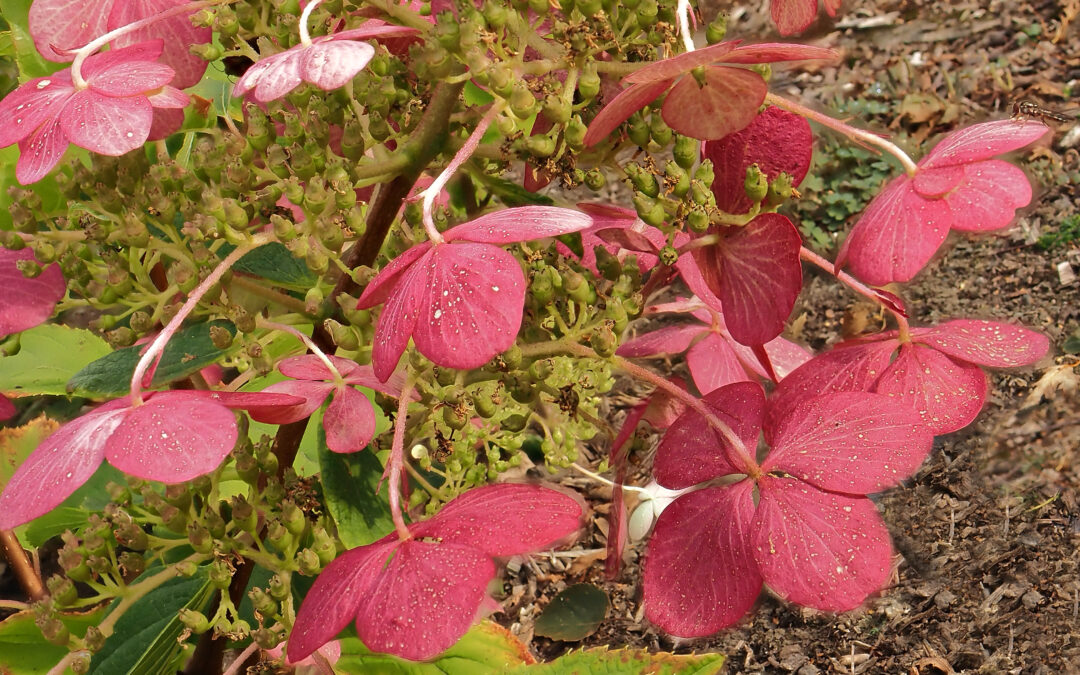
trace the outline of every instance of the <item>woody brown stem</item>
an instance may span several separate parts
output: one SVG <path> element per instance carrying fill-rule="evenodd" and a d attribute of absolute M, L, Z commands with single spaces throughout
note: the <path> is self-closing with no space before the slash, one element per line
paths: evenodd
<path fill-rule="evenodd" d="M 19 543 L 14 533 L 9 530 L 0 530 L 0 551 L 11 567 L 20 585 L 30 600 L 35 601 L 41 599 L 45 594 L 45 589 L 41 578 L 37 571 L 31 563 L 30 559 Z"/>

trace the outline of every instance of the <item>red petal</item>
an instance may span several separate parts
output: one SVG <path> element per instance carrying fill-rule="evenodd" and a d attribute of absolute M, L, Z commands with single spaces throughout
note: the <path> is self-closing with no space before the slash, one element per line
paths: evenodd
<path fill-rule="evenodd" d="M 824 490 L 862 495 L 877 492 L 895 485 L 915 472 L 932 448 L 933 436 L 914 411 L 887 396 L 862 392 L 845 392 L 815 397 L 795 406 L 771 431 L 773 449 L 761 467 L 765 473 L 778 469 Z"/>
<path fill-rule="evenodd" d="M 745 128 L 716 141 L 705 142 L 703 152 L 704 158 L 712 161 L 715 169 L 715 177 L 712 187 L 719 209 L 734 214 L 749 212 L 754 203 L 747 197 L 745 188 L 746 168 L 755 163 L 771 182 L 782 172 L 792 176 L 794 186 L 800 184 L 808 171 L 812 157 L 813 136 L 808 122 L 802 117 L 775 107 L 768 107 Z"/>
<path fill-rule="evenodd" d="M 492 561 L 476 549 L 444 542 L 430 542 L 413 539 L 401 544 L 368 593 L 361 596 L 358 609 L 356 627 L 358 636 L 365 645 L 373 651 L 393 654 L 406 659 L 417 661 L 431 658 L 452 646 L 473 623 L 484 598 L 487 585 L 494 578 L 495 568 Z"/>
<path fill-rule="evenodd" d="M 964 165 L 955 165 L 934 169 L 920 169 L 912 180 L 912 188 L 921 196 L 928 199 L 940 198 L 946 195 L 952 190 L 963 180 L 965 174 Z"/>
<path fill-rule="evenodd" d="M 326 435 L 327 446 L 331 451 L 339 453 L 349 453 L 363 450 L 373 438 L 376 428 L 376 416 L 371 402 L 364 394 L 349 386 L 343 386 L 336 389 L 333 397 L 323 417 L 323 425 Z"/>
<path fill-rule="evenodd" d="M 432 518 L 413 526 L 411 530 L 416 537 L 432 537 L 446 542 L 479 550 L 490 556 L 506 556 L 523 554 L 543 549 L 575 532 L 581 526 L 582 508 L 578 501 L 564 493 L 538 485 L 503 483 L 471 489 L 451 501 Z"/>
<path fill-rule="evenodd" d="M 655 480 L 667 489 L 683 489 L 720 476 L 744 473 L 753 457 L 742 457 L 736 449 L 696 411 L 690 407 L 668 429 L 658 446 L 653 471 Z M 761 386 L 755 382 L 740 382 L 723 387 L 705 396 L 702 401 L 718 418 L 732 429 L 750 453 L 755 451 L 762 421 L 765 399 Z"/>
<path fill-rule="evenodd" d="M 155 394 L 141 405 L 130 408 L 125 419 L 108 440 L 105 450 L 106 459 L 118 469 L 139 478 L 170 483 L 179 483 L 214 471 L 233 448 L 237 437 L 235 414 L 220 404 L 180 391 L 167 391 Z"/>
<path fill-rule="evenodd" d="M 945 322 L 936 326 L 912 329 L 912 336 L 942 352 L 954 358 L 987 367 L 1008 368 L 1029 365 L 1044 357 L 1050 349 L 1050 343 L 1047 337 L 1040 333 L 1021 326 L 985 320 L 962 319 Z"/>
<path fill-rule="evenodd" d="M 975 419 L 985 402 L 987 389 L 986 376 L 978 366 L 954 360 L 933 348 L 917 344 L 908 343 L 902 346 L 899 355 L 878 381 L 875 391 L 896 398 L 918 413 L 929 428 L 936 434 L 945 434 L 962 428 Z"/>
<path fill-rule="evenodd" d="M 61 503 L 92 476 L 104 458 L 106 442 L 117 427 L 123 422 L 128 410 L 97 410 L 77 418 L 63 425 L 47 438 L 23 461 L 0 494 L 0 530 L 10 530 L 50 511 Z"/>
<path fill-rule="evenodd" d="M 334 375 L 326 366 L 322 359 L 313 354 L 305 354 L 287 358 L 277 364 L 278 371 L 288 377 L 296 379 L 313 380 L 334 380 Z M 361 366 L 352 360 L 330 355 L 328 357 L 343 378 L 359 370 Z"/>
<path fill-rule="evenodd" d="M 301 661 L 333 638 L 355 618 L 362 598 L 366 597 L 378 581 L 390 554 L 398 545 L 397 534 L 392 534 L 388 537 L 369 545 L 349 550 L 340 555 L 321 572 L 302 602 L 289 638 L 287 649 L 288 660 L 292 663 Z"/>
<path fill-rule="evenodd" d="M 618 355 L 626 357 L 644 357 L 665 354 L 677 354 L 686 350 L 696 337 L 707 331 L 704 327 L 697 325 L 676 325 L 663 327 L 657 330 L 643 334 L 622 343 L 617 350 Z"/>
<path fill-rule="evenodd" d="M 141 147 L 145 143 L 153 118 L 153 110 L 148 100 L 143 96 L 116 98 L 101 94 L 91 89 L 85 89 L 75 94 L 60 116 L 60 128 L 69 141 L 79 146 L 101 154 L 117 156 Z"/>
<path fill-rule="evenodd" d="M 169 66 L 155 62 L 133 61 L 120 63 L 88 80 L 91 87 L 96 91 L 107 96 L 124 97 L 144 94 L 149 91 L 161 88 L 172 80 L 174 72 Z"/>
<path fill-rule="evenodd" d="M 429 259 L 416 263 L 428 266 L 429 273 L 422 278 L 427 281 L 420 290 L 424 293 L 413 331 L 413 338 L 418 350 L 437 365 L 457 369 L 470 369 L 482 365 L 514 344 L 521 323 L 525 292 L 525 280 L 519 263 L 510 253 L 489 244 L 465 243 L 448 243 L 435 246 Z"/>
<path fill-rule="evenodd" d="M 186 107 L 190 101 L 188 95 L 172 86 L 165 86 L 158 91 L 147 96 L 148 100 L 155 109 L 165 109 L 169 110 L 180 109 Z M 155 124 L 158 120 L 157 119 L 158 110 L 155 110 Z"/>
<path fill-rule="evenodd" d="M 777 376 L 782 379 L 799 367 L 810 360 L 813 356 L 807 349 L 782 337 L 779 337 L 763 345 Z"/>
<path fill-rule="evenodd" d="M 253 88 L 255 100 L 262 103 L 281 98 L 299 85 L 302 81 L 300 70 L 303 47 L 298 45 L 286 51 L 262 59 L 250 68 L 237 83 L 234 89 L 234 95 L 241 96 Z"/>
<path fill-rule="evenodd" d="M 836 263 L 838 268 L 849 262 L 853 274 L 865 282 L 876 285 L 909 281 L 923 268 L 944 241 L 953 223 L 953 214 L 944 200 L 926 200 L 913 191 L 910 179 L 905 176 L 893 180 L 872 200 L 844 242 Z"/>
<path fill-rule="evenodd" d="M 864 497 L 854 497 L 824 492 L 795 479 L 766 476 L 758 481 L 760 497 L 753 527 L 755 531 L 754 557 L 768 587 L 790 602 L 826 611 L 847 611 L 859 606 L 869 594 L 879 590 L 887 580 L 890 568 L 891 546 L 888 533 L 873 503 Z"/>
<path fill-rule="evenodd" d="M 743 64 L 752 64 L 806 60 L 822 60 L 833 61 L 839 59 L 839 53 L 832 49 L 808 45 L 803 45 L 787 43 L 763 43 L 739 46 L 720 61 L 724 63 Z"/>
<path fill-rule="evenodd" d="M 190 51 L 190 46 L 212 42 L 212 29 L 208 27 L 196 27 L 192 25 L 190 16 L 181 14 L 154 23 L 116 38 L 113 43 L 114 48 L 155 39 L 163 40 L 163 52 L 160 59 L 176 72 L 171 84 L 182 89 L 192 86 L 200 81 L 208 66 L 208 62 Z M 113 6 L 108 22 L 110 30 L 160 13 L 175 6 L 183 4 L 188 0 L 117 0 Z M 193 7 L 192 14 L 196 11 Z"/>
<path fill-rule="evenodd" d="M 301 53 L 299 69 L 304 80 L 326 91 L 334 90 L 345 85 L 370 62 L 376 51 L 370 44 L 345 40 L 331 40 L 315 44 Z"/>
<path fill-rule="evenodd" d="M 687 355 L 687 365 L 696 386 L 701 393 L 707 394 L 726 385 L 738 382 L 753 381 L 737 355 L 729 339 L 715 332 L 707 331 L 706 337 L 691 348 Z"/>
<path fill-rule="evenodd" d="M 74 55 L 60 55 L 52 47 L 56 47 L 63 50 L 71 50 L 81 47 L 108 31 L 107 23 L 110 7 L 114 0 L 34 0 L 30 6 L 28 15 L 29 29 L 38 52 L 48 60 L 61 62 L 73 60 Z"/>
<path fill-rule="evenodd" d="M 263 411 L 268 414 L 272 411 L 278 411 L 301 405 L 305 402 L 305 398 L 300 396 L 282 393 L 275 393 L 264 391 L 242 392 L 203 390 L 189 390 L 188 395 L 199 396 L 233 410 L 245 410 L 256 414 Z"/>
<path fill-rule="evenodd" d="M 802 287 L 802 268 L 799 256 L 802 241 L 797 229 L 785 216 L 769 213 L 758 216 L 742 228 L 725 228 L 723 238 L 719 244 L 695 250 L 694 255 L 709 287 L 720 299 L 727 328 L 733 338 L 744 344 L 764 344 L 780 334 Z"/>
<path fill-rule="evenodd" d="M 28 329 L 44 322 L 50 317 L 57 302 L 62 299 L 66 290 L 66 284 L 58 264 L 45 265 L 41 273 L 35 278 L 25 277 L 16 265 L 18 261 L 37 261 L 31 249 L 27 248 L 17 251 L 0 248 L 0 337 Z"/>
<path fill-rule="evenodd" d="M 643 572 L 643 590 L 646 617 L 667 633 L 686 638 L 705 636 L 736 623 L 752 606 L 761 589 L 762 579 L 752 555 L 753 483 L 745 480 L 730 486 L 708 488 L 679 497 L 661 513 L 647 548 Z"/>
<path fill-rule="evenodd" d="M 1049 128 L 1040 122 L 1029 120 L 1013 120 L 1007 119 L 972 125 L 950 133 L 919 163 L 920 168 L 938 168 L 946 166 L 976 162 L 1019 149 L 1034 142 L 1049 132 Z"/>
<path fill-rule="evenodd" d="M 648 105 L 666 91 L 671 83 L 670 79 L 657 82 L 634 85 L 622 91 L 614 98 L 594 117 L 587 130 L 584 140 L 585 147 L 590 147 L 602 141 L 622 123 L 628 119 L 632 114 Z"/>
<path fill-rule="evenodd" d="M 11 400 L 0 394 L 0 421 L 6 421 L 13 417 L 17 412 L 17 408 Z"/>
<path fill-rule="evenodd" d="M 468 241 L 492 244 L 505 244 L 558 236 L 587 229 L 593 224 L 593 219 L 586 214 L 572 209 L 544 206 L 526 206 L 515 208 L 504 209 L 486 214 L 469 222 L 454 227 L 444 233 L 446 241 Z"/>
<path fill-rule="evenodd" d="M 374 20 L 370 20 L 360 27 L 343 31 L 321 38 L 316 38 L 314 42 L 333 40 L 357 40 L 395 38 L 405 36 L 416 35 L 420 32 L 413 28 L 387 24 Z"/>
<path fill-rule="evenodd" d="M 283 408 L 274 407 L 270 408 L 254 408 L 250 410 L 251 417 L 257 421 L 272 424 L 287 424 L 307 418 L 318 409 L 334 389 L 334 385 L 323 381 L 292 380 L 274 383 L 264 389 L 260 393 L 267 394 L 288 395 L 298 397 L 304 401 L 295 405 Z"/>
<path fill-rule="evenodd" d="M 973 232 L 990 231 L 1004 227 L 1012 221 L 1016 209 L 1028 205 L 1032 196 L 1032 189 L 1026 176 L 1021 169 L 1001 160 L 989 160 L 964 166 L 964 178 L 944 199 L 953 213 L 952 230 Z"/>
<path fill-rule="evenodd" d="M 408 249 L 389 262 L 365 288 L 357 303 L 357 309 L 368 309 L 386 301 L 395 290 L 402 277 L 412 264 L 418 260 L 432 248 L 432 244 L 428 242 L 423 242 Z"/>
<path fill-rule="evenodd" d="M 175 108 L 170 108 L 154 107 L 153 121 L 147 137 L 148 141 L 162 140 L 166 139 L 174 133 L 179 130 L 184 120 L 184 113 L 181 109 Z M 155 105 L 155 100 L 150 97 L 151 105 Z"/>
<path fill-rule="evenodd" d="M 54 120 L 44 124 L 28 137 L 19 143 L 20 155 L 16 165 L 16 177 L 21 184 L 26 185 L 36 182 L 46 176 L 62 158 L 69 144 L 60 127 L 59 120 Z"/>
<path fill-rule="evenodd" d="M 707 65 L 723 60 L 725 56 L 738 46 L 739 40 L 721 42 L 704 48 L 682 53 L 675 56 L 648 65 L 624 77 L 622 82 L 626 84 L 641 84 L 671 80 L 700 66 Z"/>
<path fill-rule="evenodd" d="M 787 36 L 799 33 L 809 27 L 816 17 L 818 0 L 771 0 L 770 5 L 771 16 L 781 36 Z"/>
<path fill-rule="evenodd" d="M 110 50 L 106 52 L 98 52 L 87 58 L 82 68 L 82 76 L 89 82 L 108 73 L 112 69 L 124 66 L 133 62 L 154 62 L 162 55 L 163 41 L 158 38 L 138 43 L 121 49 Z"/>
<path fill-rule="evenodd" d="M 395 370 L 401 355 L 407 346 L 425 305 L 431 280 L 430 270 L 435 253 L 433 248 L 429 248 L 423 256 L 416 260 L 415 264 L 402 271 L 397 284 L 390 293 L 379 316 L 372 347 L 372 364 L 376 377 L 383 381 L 388 380 Z M 388 273 L 393 266 L 393 262 L 382 271 Z M 360 300 L 362 306 L 367 295 L 366 291 Z M 376 290 L 369 300 L 379 295 Z"/>
<path fill-rule="evenodd" d="M 671 90 L 664 102 L 662 109 L 662 118 L 671 128 L 682 135 L 704 140 L 719 139 L 743 128 L 752 122 L 768 91 L 765 81 L 758 73 L 746 69 L 721 66 L 706 67 L 705 74 L 706 86 L 702 87 L 693 77 L 683 77 Z"/>
<path fill-rule="evenodd" d="M 71 81 L 69 68 L 55 74 L 30 80 L 0 100 L 0 119 L 6 120 L 0 127 L 0 148 L 24 140 L 46 123 L 56 119 L 66 104 L 75 93 Z"/>

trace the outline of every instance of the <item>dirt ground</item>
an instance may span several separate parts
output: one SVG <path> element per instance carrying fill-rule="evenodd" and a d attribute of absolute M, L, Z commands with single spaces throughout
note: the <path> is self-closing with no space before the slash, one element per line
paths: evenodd
<path fill-rule="evenodd" d="M 1073 358 L 1062 349 L 1080 321 L 1080 284 L 1069 273 L 1080 270 L 1080 251 L 1076 242 L 1043 251 L 1033 243 L 1077 213 L 1079 160 L 1077 125 L 1058 125 L 1053 144 L 1027 154 L 1023 164 L 1036 184 L 1037 195 L 1012 228 L 978 239 L 959 239 L 911 284 L 901 289 L 916 325 L 961 316 L 1016 321 L 1045 332 L 1054 343 L 1054 356 L 1027 370 L 993 373 L 990 400 L 976 424 L 937 441 L 934 453 L 908 485 L 881 496 L 878 504 L 894 536 L 896 573 L 892 584 L 860 610 L 839 616 L 794 607 L 765 596 L 742 624 L 711 638 L 675 643 L 642 621 L 637 570 L 640 546 L 619 582 L 605 583 L 599 571 L 552 573 L 536 601 L 540 607 L 568 582 L 588 581 L 602 585 L 613 599 L 608 619 L 584 645 L 643 646 L 664 651 L 727 653 L 727 673 L 911 673 L 1080 673 L 1080 472 L 1075 455 L 1080 438 L 1080 398 Z M 887 101 L 875 115 L 852 120 L 854 124 L 891 132 L 913 149 L 960 125 L 1005 117 L 1013 100 L 1025 96 L 1057 110 L 1077 105 L 1070 91 L 1080 87 L 1080 29 L 1072 21 L 1080 11 L 1078 0 L 1020 2 L 907 0 L 846 2 L 836 20 L 818 22 L 807 38 L 845 52 L 845 66 L 807 74 L 791 71 L 778 75 L 773 89 L 825 109 L 850 99 Z M 794 316 L 806 315 L 800 337 L 816 349 L 839 339 L 843 320 L 859 314 L 853 294 L 818 274 L 808 282 Z M 726 5 L 733 14 L 730 37 L 762 35 L 764 11 Z M 531 609 L 525 599 L 501 619 L 529 637 Z M 576 645 L 535 638 L 532 644 L 542 657 L 551 658 Z M 609 491 L 583 480 L 580 484 L 596 501 L 601 530 Z M 599 529 L 583 547 L 604 545 Z"/>

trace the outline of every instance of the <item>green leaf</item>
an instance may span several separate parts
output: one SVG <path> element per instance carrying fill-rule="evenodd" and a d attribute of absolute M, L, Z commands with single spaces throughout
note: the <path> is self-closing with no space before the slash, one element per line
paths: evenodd
<path fill-rule="evenodd" d="M 159 387 L 192 374 L 202 368 L 214 363 L 230 350 L 215 347 L 210 337 L 210 328 L 216 326 L 228 330 L 231 335 L 235 335 L 236 329 L 232 322 L 218 320 L 186 327 L 173 336 L 166 346 L 150 387 Z M 113 352 L 91 363 L 75 374 L 67 383 L 68 393 L 88 397 L 100 397 L 121 396 L 129 391 L 131 377 L 139 360 L 143 345 L 136 345 Z"/>
<path fill-rule="evenodd" d="M 480 106 L 487 105 L 494 102 L 494 97 L 489 93 L 478 86 L 471 80 L 466 82 L 463 93 L 464 101 L 468 106 Z"/>
<path fill-rule="evenodd" d="M 562 243 L 580 258 L 584 256 L 584 247 L 580 231 L 557 236 L 556 239 Z"/>
<path fill-rule="evenodd" d="M 610 650 L 604 646 L 581 651 L 570 652 L 549 663 L 517 668 L 509 672 L 513 675 L 532 675 L 536 674 L 559 675 L 600 675 L 649 673 L 653 675 L 713 675 L 720 672 L 726 657 L 720 654 L 678 655 L 667 653 L 650 653 L 642 649 L 630 649 Z"/>
<path fill-rule="evenodd" d="M 28 12 L 33 0 L 4 0 L 0 13 L 9 25 L 12 40 L 14 44 L 14 56 L 20 72 L 19 78 L 22 83 L 34 78 L 50 74 L 68 66 L 68 64 L 51 62 L 43 58 L 38 52 L 34 44 L 28 28 Z"/>
<path fill-rule="evenodd" d="M 0 391 L 10 394 L 29 395 L 47 394 L 52 395 L 67 395 L 66 384 L 71 377 L 93 362 L 113 353 L 111 348 L 104 340 L 87 330 L 72 328 L 57 324 L 43 324 L 22 333 L 20 337 L 20 351 L 13 356 L 0 358 Z"/>
<path fill-rule="evenodd" d="M 34 612 L 28 610 L 9 616 L 0 623 L 0 672 L 4 675 L 44 675 L 68 654 L 68 649 L 48 642 L 43 636 L 36 624 Z M 99 624 L 105 613 L 104 608 L 96 608 L 84 613 L 60 613 L 59 618 L 73 635 L 84 636 L 87 628 Z M 65 675 L 74 672 L 69 668 L 64 671 Z"/>
<path fill-rule="evenodd" d="M 67 530 L 77 531 L 86 525 L 89 513 L 103 510 L 111 500 L 106 487 L 109 482 L 124 484 L 125 480 L 124 474 L 104 461 L 87 482 L 82 485 L 58 506 L 47 513 L 15 529 L 16 536 L 24 547 L 31 548 L 39 547 L 52 538 L 61 534 Z"/>
<path fill-rule="evenodd" d="M 338 673 L 377 673 L 387 675 L 500 675 L 533 662 L 524 645 L 506 629 L 493 622 L 485 620 L 471 629 L 453 647 L 429 662 L 411 662 L 389 655 L 372 653 L 356 638 L 341 638 L 342 656 L 335 666 Z"/>
<path fill-rule="evenodd" d="M 242 257 L 232 268 L 236 271 L 244 272 L 261 277 L 282 285 L 306 289 L 314 285 L 319 280 L 310 271 L 304 262 L 295 256 L 281 243 L 274 242 L 255 249 Z M 222 247 L 221 256 L 228 255 L 229 247 Z"/>
<path fill-rule="evenodd" d="M 394 530 L 389 507 L 385 497 L 376 494 L 376 489 L 383 471 L 383 466 L 369 448 L 355 453 L 344 454 L 331 452 L 326 446 L 324 429 L 318 424 L 318 455 L 320 470 L 320 478 L 327 507 L 337 526 L 339 536 L 348 549 L 372 543 Z"/>
<path fill-rule="evenodd" d="M 102 649 L 93 656 L 89 673 L 93 675 L 157 675 L 173 671 L 173 665 L 182 647 L 178 640 L 185 628 L 178 618 L 178 613 L 183 607 L 202 612 L 216 592 L 203 569 L 191 578 L 179 577 L 168 580 L 139 599 L 116 622 L 113 634 L 106 640 Z M 145 572 L 139 579 L 145 579 L 162 571 L 160 567 Z"/>
<path fill-rule="evenodd" d="M 60 424 L 42 415 L 19 427 L 0 429 L 0 491 L 5 487 L 15 471 L 38 445 L 45 438 L 57 429 Z"/>
<path fill-rule="evenodd" d="M 554 205 L 554 200 L 550 197 L 529 191 L 517 183 L 479 172 L 470 172 L 472 177 L 500 200 L 505 206 L 512 207 L 531 205 Z"/>
<path fill-rule="evenodd" d="M 535 622 L 534 630 L 535 634 L 563 641 L 578 641 L 594 633 L 606 616 L 610 602 L 605 592 L 592 584 L 576 584 L 565 589 L 554 598 Z"/>

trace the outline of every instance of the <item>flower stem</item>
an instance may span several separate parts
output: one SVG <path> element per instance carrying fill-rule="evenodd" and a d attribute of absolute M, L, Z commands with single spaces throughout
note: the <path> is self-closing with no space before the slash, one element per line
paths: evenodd
<path fill-rule="evenodd" d="M 690 24 L 690 15 L 692 11 L 690 5 L 689 0 L 678 0 L 677 11 L 678 20 L 680 33 L 687 53 L 695 50 Z"/>
<path fill-rule="evenodd" d="M 308 22 L 313 11 L 323 0 L 311 0 L 303 10 L 299 20 L 300 40 L 302 45 L 306 48 L 312 47 L 312 42 L 308 28 Z"/>
<path fill-rule="evenodd" d="M 36 601 L 42 598 L 45 594 L 45 589 L 40 575 L 32 564 L 12 530 L 0 530 L 0 552 L 11 567 L 22 589 L 31 600 Z"/>
<path fill-rule="evenodd" d="M 402 541 L 410 539 L 412 535 L 404 521 L 401 505 L 401 482 L 404 463 L 404 438 L 409 404 L 414 390 L 415 378 L 410 373 L 403 388 L 394 422 L 394 432 L 391 451 L 386 468 L 389 494 L 389 504 L 392 518 L 397 532 Z"/>
<path fill-rule="evenodd" d="M 881 148 L 896 158 L 909 176 L 914 176 L 918 169 L 917 165 L 903 150 L 893 143 L 873 133 L 853 127 L 841 121 L 825 115 L 805 106 L 772 93 L 767 93 L 765 102 L 797 114 L 858 141 Z"/>
<path fill-rule="evenodd" d="M 194 290 L 173 318 L 154 339 L 142 355 L 132 375 L 130 386 L 132 405 L 142 404 L 142 380 L 149 367 L 157 360 L 168 341 L 177 332 L 184 320 L 195 308 L 201 299 L 237 261 L 249 252 L 273 240 L 273 235 L 262 234 L 253 236 L 250 241 L 236 248 L 222 260 L 219 264 Z"/>
<path fill-rule="evenodd" d="M 873 289 L 867 286 L 851 275 L 836 268 L 835 264 L 829 261 L 806 247 L 801 247 L 800 255 L 802 259 L 819 267 L 856 292 L 880 305 L 892 313 L 898 325 L 902 338 L 909 334 L 908 318 L 884 301 L 881 296 Z"/>
<path fill-rule="evenodd" d="M 297 329 L 291 326 L 271 321 L 258 317 L 257 320 L 259 326 L 288 333 L 293 335 L 299 339 L 314 355 L 316 355 L 334 376 L 336 384 L 341 384 L 345 381 L 332 361 L 316 343 L 306 335 Z"/>

